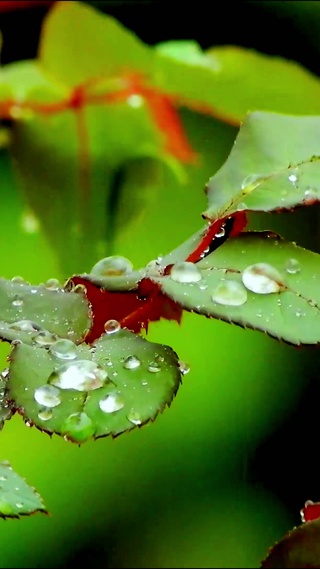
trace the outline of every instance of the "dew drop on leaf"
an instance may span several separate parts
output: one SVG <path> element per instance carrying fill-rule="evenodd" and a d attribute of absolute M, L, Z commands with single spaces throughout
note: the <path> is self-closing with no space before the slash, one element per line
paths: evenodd
<path fill-rule="evenodd" d="M 243 271 L 242 278 L 243 283 L 248 290 L 258 294 L 263 294 L 276 293 L 284 289 L 284 285 L 282 277 L 278 271 L 274 267 L 267 263 L 258 263 L 249 266 Z"/>
<path fill-rule="evenodd" d="M 291 274 L 295 274 L 299 272 L 300 272 L 301 268 L 300 264 L 296 259 L 292 258 L 291 258 L 287 260 L 285 264 L 285 269 L 287 273 Z"/>
<path fill-rule="evenodd" d="M 124 368 L 132 370 L 138 368 L 141 364 L 140 359 L 133 355 L 129 355 L 129 356 L 125 358 L 123 366 L 124 366 Z"/>
<path fill-rule="evenodd" d="M 92 268 L 90 272 L 95 275 L 100 277 L 113 276 L 122 276 L 128 273 L 132 272 L 133 268 L 131 261 L 126 258 L 122 256 L 109 256 L 98 261 Z"/>
<path fill-rule="evenodd" d="M 179 360 L 178 364 L 179 366 L 180 373 L 183 375 L 185 375 L 190 372 L 190 367 L 185 361 Z"/>
<path fill-rule="evenodd" d="M 59 280 L 55 278 L 51 278 L 47 280 L 44 286 L 45 286 L 46 289 L 53 290 L 57 290 L 62 287 L 61 286 Z"/>
<path fill-rule="evenodd" d="M 51 344 L 49 349 L 52 355 L 60 359 L 65 360 L 71 360 L 76 358 L 77 354 L 76 350 L 76 346 L 71 340 L 65 339 L 60 339 Z"/>
<path fill-rule="evenodd" d="M 139 425 L 142 423 L 141 419 L 140 414 L 132 410 L 128 413 L 127 418 L 128 420 L 135 425 Z"/>
<path fill-rule="evenodd" d="M 149 372 L 156 373 L 161 371 L 161 367 L 159 363 L 155 361 L 154 361 L 149 364 L 148 369 Z"/>
<path fill-rule="evenodd" d="M 184 283 L 191 283 L 200 281 L 202 279 L 202 275 L 200 271 L 193 262 L 183 261 L 177 263 L 172 266 L 170 274 L 171 279 L 177 282 Z"/>
<path fill-rule="evenodd" d="M 86 413 L 82 412 L 78 412 L 70 415 L 64 422 L 61 428 L 61 433 L 67 441 L 68 440 L 81 443 L 85 441 L 94 435 L 95 429 L 91 419 L 90 419 Z"/>
<path fill-rule="evenodd" d="M 48 347 L 57 341 L 57 336 L 53 334 L 46 330 L 41 330 L 34 336 L 33 341 L 39 345 L 42 346 Z"/>
<path fill-rule="evenodd" d="M 118 332 L 121 328 L 120 324 L 117 320 L 111 319 L 107 321 L 106 321 L 104 325 L 105 332 L 110 335 Z"/>
<path fill-rule="evenodd" d="M 53 415 L 52 410 L 49 408 L 44 407 L 44 408 L 40 410 L 38 414 L 38 418 L 43 421 L 46 421 L 51 419 Z"/>
<path fill-rule="evenodd" d="M 22 307 L 24 303 L 23 299 L 17 295 L 16 295 L 12 301 L 12 305 L 15 307 Z"/>
<path fill-rule="evenodd" d="M 213 291 L 211 297 L 213 301 L 217 303 L 222 305 L 237 306 L 243 305 L 247 300 L 247 292 L 244 286 L 240 282 L 229 280 L 220 282 Z"/>
<path fill-rule="evenodd" d="M 241 189 L 251 191 L 251 187 L 250 186 L 259 182 L 259 181 L 264 177 L 259 174 L 251 174 L 249 175 L 243 179 L 241 186 Z"/>
<path fill-rule="evenodd" d="M 21 284 L 25 284 L 25 281 L 23 277 L 19 276 L 15 276 L 13 277 L 12 277 L 11 281 L 12 283 Z"/>
<path fill-rule="evenodd" d="M 73 389 L 79 391 L 89 391 L 97 389 L 103 386 L 108 378 L 108 374 L 103 369 L 103 368 L 94 362 L 89 360 L 77 360 L 60 366 L 53 372 L 49 378 L 49 384 L 53 385 L 62 389 Z"/>
<path fill-rule="evenodd" d="M 124 407 L 124 403 L 120 396 L 121 395 L 114 393 L 116 394 L 112 394 L 106 395 L 108 396 L 104 398 L 99 401 L 99 406 L 101 410 L 105 413 L 112 413 L 117 411 L 123 408 Z"/>
<path fill-rule="evenodd" d="M 45 384 L 35 390 L 34 395 L 34 400 L 42 406 L 51 408 L 58 406 L 61 402 L 60 394 L 58 389 L 54 386 Z"/>
<path fill-rule="evenodd" d="M 30 333 L 34 332 L 38 332 L 42 329 L 34 322 L 30 320 L 20 320 L 13 323 L 9 324 L 8 328 L 18 331 L 30 332 Z"/>

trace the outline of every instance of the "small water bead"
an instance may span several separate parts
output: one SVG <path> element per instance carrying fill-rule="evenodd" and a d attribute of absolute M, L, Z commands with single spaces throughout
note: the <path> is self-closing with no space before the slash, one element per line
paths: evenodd
<path fill-rule="evenodd" d="M 231 280 L 227 280 L 218 284 L 216 288 L 212 291 L 211 299 L 215 302 L 222 305 L 235 306 L 240 306 L 244 304 L 247 300 L 247 292 L 244 286 L 240 283 L 236 281 Z"/>
<path fill-rule="evenodd" d="M 251 291 L 258 294 L 265 294 L 276 293 L 284 289 L 284 283 L 281 275 L 272 265 L 265 263 L 258 263 L 249 266 L 242 272 L 242 281 L 246 288 Z"/>
<path fill-rule="evenodd" d="M 288 177 L 288 180 L 292 183 L 294 183 L 298 181 L 298 177 L 297 175 L 293 173 L 294 174 L 290 174 Z"/>
<path fill-rule="evenodd" d="M 107 372 L 100 366 L 94 362 L 89 360 L 77 360 L 59 366 L 51 375 L 49 379 L 49 384 L 53 385 L 62 389 L 72 389 L 78 391 L 89 391 L 97 389 L 103 386 L 108 378 Z"/>
<path fill-rule="evenodd" d="M 118 394 L 110 394 L 104 398 L 99 401 L 99 406 L 101 410 L 105 413 L 113 413 L 117 411 L 118 411 L 124 407 L 124 403 L 120 395 Z"/>
<path fill-rule="evenodd" d="M 243 179 L 241 186 L 241 189 L 244 190 L 251 191 L 251 186 L 256 185 L 263 179 L 263 176 L 260 174 L 251 174 L 249 175 Z"/>
<path fill-rule="evenodd" d="M 237 211 L 245 211 L 247 209 L 247 205 L 243 202 L 240 202 L 237 206 Z"/>
<path fill-rule="evenodd" d="M 140 359 L 133 355 L 128 355 L 130 356 L 126 357 L 123 364 L 124 368 L 131 370 L 138 368 L 141 364 Z"/>
<path fill-rule="evenodd" d="M 45 384 L 35 390 L 34 395 L 34 400 L 42 406 L 51 408 L 57 406 L 61 403 L 61 399 L 59 389 L 51 385 Z"/>
<path fill-rule="evenodd" d="M 107 321 L 106 321 L 104 325 L 105 332 L 110 335 L 113 334 L 118 333 L 121 328 L 120 324 L 117 320 L 111 319 Z"/>
<path fill-rule="evenodd" d="M 157 373 L 161 371 L 161 367 L 159 363 L 155 361 L 153 361 L 149 364 L 148 369 L 148 371 L 153 373 Z"/>
<path fill-rule="evenodd" d="M 60 359 L 65 360 L 72 360 L 77 357 L 77 353 L 76 346 L 71 340 L 65 339 L 59 339 L 50 345 L 49 349 L 52 355 Z"/>
<path fill-rule="evenodd" d="M 24 303 L 23 299 L 20 296 L 16 295 L 15 296 L 12 301 L 12 305 L 15 307 L 22 307 Z"/>
<path fill-rule="evenodd" d="M 38 416 L 39 419 L 43 421 L 46 421 L 51 419 L 53 415 L 52 409 L 44 407 L 43 409 L 39 411 Z"/>
<path fill-rule="evenodd" d="M 160 354 L 155 354 L 155 360 L 158 362 L 163 362 L 164 360 L 164 356 L 163 356 Z"/>
<path fill-rule="evenodd" d="M 46 289 L 51 290 L 57 290 L 62 287 L 61 286 L 59 280 L 55 278 L 51 278 L 47 280 L 44 285 Z"/>
<path fill-rule="evenodd" d="M 142 422 L 141 418 L 138 412 L 136 412 L 133 410 L 132 410 L 128 413 L 127 418 L 128 420 L 135 425 L 140 425 Z"/>
<path fill-rule="evenodd" d="M 191 283 L 200 281 L 202 279 L 202 275 L 200 271 L 193 262 L 182 261 L 184 262 L 179 262 L 173 265 L 171 269 L 170 276 L 171 279 L 177 282 L 184 283 Z"/>
<path fill-rule="evenodd" d="M 181 360 L 180 359 L 178 363 L 180 372 L 182 375 L 186 375 L 190 370 L 190 366 L 185 362 Z"/>
<path fill-rule="evenodd" d="M 133 265 L 130 260 L 122 256 L 109 256 L 98 261 L 93 267 L 90 272 L 95 275 L 100 277 L 107 276 L 122 276 L 133 271 Z"/>
<path fill-rule="evenodd" d="M 161 266 L 160 262 L 156 259 L 151 261 L 146 265 L 146 274 L 149 276 L 153 276 L 157 277 L 158 276 L 162 276 L 164 272 L 164 268 Z"/>
<path fill-rule="evenodd" d="M 320 197 L 317 191 L 318 190 L 313 189 L 309 187 L 305 192 L 304 195 L 304 203 L 307 205 L 311 205 L 318 201 Z"/>
<path fill-rule="evenodd" d="M 18 509 L 19 509 L 23 508 L 24 504 L 20 502 L 18 502 L 15 504 Z"/>
<path fill-rule="evenodd" d="M 126 100 L 127 104 L 133 108 L 139 108 L 143 106 L 144 104 L 144 99 L 141 95 L 137 94 L 133 94 L 129 96 L 128 96 Z"/>
<path fill-rule="evenodd" d="M 296 259 L 292 258 L 291 258 L 287 260 L 285 264 L 285 269 L 287 273 L 291 274 L 295 274 L 299 272 L 300 272 L 301 268 L 300 264 Z"/>
<path fill-rule="evenodd" d="M 216 238 L 221 238 L 225 236 L 225 229 L 223 225 L 220 229 L 215 235 Z"/>

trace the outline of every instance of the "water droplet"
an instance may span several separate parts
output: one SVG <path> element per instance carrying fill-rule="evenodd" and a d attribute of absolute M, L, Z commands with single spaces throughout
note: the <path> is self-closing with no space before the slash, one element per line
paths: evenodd
<path fill-rule="evenodd" d="M 157 373 L 161 371 L 161 367 L 159 363 L 157 361 L 153 361 L 149 364 L 148 369 L 148 371 L 153 373 Z"/>
<path fill-rule="evenodd" d="M 80 443 L 84 442 L 88 439 L 93 436 L 95 432 L 95 428 L 92 421 L 87 414 L 82 412 L 78 412 L 70 415 L 64 422 L 61 428 L 61 433 L 65 439 L 73 442 Z"/>
<path fill-rule="evenodd" d="M 220 229 L 215 235 L 216 238 L 220 238 L 225 236 L 225 229 L 223 225 Z"/>
<path fill-rule="evenodd" d="M 45 384 L 35 390 L 34 394 L 34 398 L 36 402 L 45 407 L 49 407 L 50 408 L 58 406 L 61 402 L 60 394 L 58 389 L 54 386 Z"/>
<path fill-rule="evenodd" d="M 71 340 L 65 339 L 60 339 L 51 344 L 49 349 L 52 354 L 56 357 L 60 359 L 67 360 L 71 360 L 77 357 L 76 345 Z"/>
<path fill-rule="evenodd" d="M 46 330 L 41 330 L 35 335 L 33 339 L 35 343 L 39 345 L 48 347 L 57 341 L 57 336 L 52 334 Z"/>
<path fill-rule="evenodd" d="M 131 410 L 127 416 L 127 419 L 132 423 L 135 425 L 139 425 L 142 423 L 141 418 L 138 412 Z"/>
<path fill-rule="evenodd" d="M 53 415 L 53 413 L 51 409 L 49 408 L 44 407 L 44 408 L 40 410 L 38 414 L 38 418 L 43 421 L 46 421 L 51 419 Z"/>
<path fill-rule="evenodd" d="M 22 298 L 20 296 L 16 295 L 15 296 L 12 301 L 12 305 L 15 307 L 22 307 L 24 302 Z"/>
<path fill-rule="evenodd" d="M 284 283 L 281 275 L 272 265 L 265 263 L 258 263 L 249 266 L 243 271 L 242 278 L 243 283 L 247 289 L 255 293 L 262 294 L 276 293 L 284 289 Z"/>
<path fill-rule="evenodd" d="M 292 258 L 291 258 L 287 260 L 285 264 L 285 271 L 291 274 L 295 274 L 299 272 L 300 272 L 301 268 L 300 264 L 296 259 Z"/>
<path fill-rule="evenodd" d="M 158 260 L 159 259 L 157 259 L 150 261 L 146 266 L 146 274 L 149 276 L 162 276 L 164 271 L 164 268 L 163 268 Z"/>
<path fill-rule="evenodd" d="M 23 508 L 23 504 L 24 503 L 18 502 L 15 504 L 18 509 L 19 509 Z"/>
<path fill-rule="evenodd" d="M 133 108 L 140 108 L 144 103 L 144 99 L 141 95 L 137 94 L 133 94 L 126 98 L 126 100 L 127 104 Z"/>
<path fill-rule="evenodd" d="M 292 183 L 294 183 L 298 181 L 298 176 L 295 174 L 293 173 L 288 176 L 288 180 Z"/>
<path fill-rule="evenodd" d="M 199 281 L 202 279 L 202 275 L 200 271 L 195 264 L 190 262 L 185 261 L 183 262 L 179 262 L 173 265 L 171 269 L 170 276 L 172 280 L 182 283 L 191 283 Z"/>
<path fill-rule="evenodd" d="M 237 206 L 237 211 L 245 211 L 247 209 L 247 205 L 243 202 L 240 202 Z"/>
<path fill-rule="evenodd" d="M 110 335 L 118 332 L 121 328 L 120 324 L 117 320 L 111 319 L 107 321 L 106 321 L 104 325 L 105 332 Z"/>
<path fill-rule="evenodd" d="M 9 328 L 17 331 L 30 332 L 37 332 L 41 331 L 41 327 L 39 326 L 34 322 L 30 320 L 21 320 L 15 322 L 8 325 Z"/>
<path fill-rule="evenodd" d="M 11 278 L 11 282 L 13 283 L 20 284 L 25 284 L 25 281 L 23 277 L 19 276 L 15 276 Z"/>
<path fill-rule="evenodd" d="M 244 178 L 242 182 L 241 187 L 242 190 L 247 190 L 243 192 L 245 193 L 249 192 L 253 189 L 252 186 L 257 185 L 263 178 L 264 177 L 260 174 L 251 174 Z"/>
<path fill-rule="evenodd" d="M 129 355 L 129 356 L 125 358 L 123 366 L 124 366 L 124 368 L 132 370 L 138 368 L 141 364 L 140 360 L 135 356 L 133 355 Z"/>
<path fill-rule="evenodd" d="M 99 401 L 99 406 L 102 411 L 106 413 L 112 413 L 117 411 L 123 408 L 124 407 L 124 403 L 121 398 L 118 394 L 110 394 L 104 398 Z"/>
<path fill-rule="evenodd" d="M 7 480 L 7 476 L 3 475 L 0 476 L 0 481 L 6 481 Z"/>
<path fill-rule="evenodd" d="M 190 366 L 185 362 L 181 360 L 180 359 L 178 363 L 180 372 L 182 375 L 186 375 L 190 370 Z"/>
<path fill-rule="evenodd" d="M 104 385 L 108 377 L 107 372 L 103 370 L 103 368 L 94 362 L 89 360 L 77 360 L 59 366 L 51 375 L 49 379 L 50 384 L 63 389 L 73 389 L 79 391 L 89 391 L 97 389 Z"/>
<path fill-rule="evenodd" d="M 28 211 L 24 212 L 21 218 L 21 226 L 23 230 L 27 233 L 33 234 L 39 232 L 40 227 L 40 223 L 38 219 L 32 211 Z"/>
<path fill-rule="evenodd" d="M 305 314 L 302 310 L 298 309 L 295 313 L 296 317 L 300 317 L 305 315 Z"/>
<path fill-rule="evenodd" d="M 51 290 L 57 290 L 62 287 L 61 286 L 59 280 L 55 278 L 49 278 L 45 283 L 45 288 Z"/>
<path fill-rule="evenodd" d="M 208 287 L 209 286 L 205 283 L 201 283 L 199 286 L 199 289 L 202 290 L 206 290 Z"/>
<path fill-rule="evenodd" d="M 156 354 L 155 356 L 155 360 L 158 362 L 163 362 L 164 360 L 164 356 L 160 355 L 161 354 Z"/>
<path fill-rule="evenodd" d="M 225 280 L 217 285 L 217 287 L 213 291 L 211 297 L 213 301 L 217 303 L 222 305 L 237 306 L 243 305 L 247 300 L 247 292 L 243 285 L 237 281 L 229 280 Z"/>
<path fill-rule="evenodd" d="M 132 272 L 133 268 L 131 261 L 124 257 L 120 256 L 109 256 L 98 261 L 93 267 L 90 272 L 95 275 L 100 277 L 109 276 L 122 276 L 128 273 Z"/>

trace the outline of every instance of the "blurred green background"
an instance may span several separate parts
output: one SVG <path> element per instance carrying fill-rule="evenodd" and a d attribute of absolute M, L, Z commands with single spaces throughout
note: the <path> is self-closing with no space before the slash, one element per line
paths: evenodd
<path fill-rule="evenodd" d="M 77 447 L 55 436 L 51 439 L 34 428 L 28 429 L 19 416 L 14 416 L 1 432 L 0 459 L 5 459 L 42 494 L 51 515 L 1 522 L 0 567 L 67 567 L 81 562 L 96 568 L 153 567 L 258 567 L 268 548 L 294 525 L 300 523 L 299 510 L 307 499 L 320 500 L 319 475 L 313 437 L 317 430 L 318 370 L 318 352 L 309 348 L 297 349 L 275 341 L 262 334 L 191 314 L 185 314 L 180 328 L 176 323 L 160 322 L 149 327 L 148 339 L 169 345 L 192 367 L 172 404 L 154 423 L 113 440 L 103 439 Z M 230 44 L 252 47 L 262 52 L 292 58 L 319 75 L 320 2 L 141 2 L 133 0 L 129 2 L 87 2 L 115 17 L 149 44 L 171 39 L 195 39 L 203 47 Z M 178 245 L 201 226 L 201 213 L 205 208 L 204 185 L 225 160 L 238 130 L 211 118 L 183 110 L 181 115 L 191 143 L 204 158 L 201 167 L 189 166 L 193 183 L 179 183 L 169 169 L 163 168 L 156 192 L 142 221 L 118 233 L 115 252 L 130 258 L 137 267 Z M 64 280 L 68 275 L 61 274 L 58 260 L 44 237 L 28 216 L 6 152 L 2 150 L 0 155 L 1 277 L 10 278 L 20 274 L 35 284 L 53 276 Z M 3 35 L 2 63 L 35 56 L 41 23 L 46 13 L 46 8 L 39 7 L 0 14 L 0 30 Z M 308 248 L 319 252 L 319 207 L 301 209 L 294 214 L 256 216 L 250 220 L 250 227 L 274 230 Z M 4 344 L 0 346 L 2 368 L 10 348 Z M 21 25 L 25 34 L 18 38 Z"/>

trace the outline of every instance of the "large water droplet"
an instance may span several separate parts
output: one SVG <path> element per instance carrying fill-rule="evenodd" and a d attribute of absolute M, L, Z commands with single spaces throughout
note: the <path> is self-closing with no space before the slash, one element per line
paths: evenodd
<path fill-rule="evenodd" d="M 108 377 L 107 372 L 100 366 L 94 362 L 89 360 L 79 360 L 64 364 L 56 369 L 51 375 L 49 379 L 49 383 L 63 389 L 71 389 L 79 391 L 89 391 L 97 389 L 104 385 Z"/>
<path fill-rule="evenodd" d="M 36 334 L 33 339 L 35 343 L 39 345 L 48 347 L 57 341 L 57 336 L 53 334 L 46 330 L 42 330 L 37 333 Z"/>
<path fill-rule="evenodd" d="M 242 278 L 243 283 L 247 289 L 255 293 L 262 294 L 276 293 L 284 289 L 284 283 L 281 275 L 274 267 L 267 263 L 258 263 L 249 266 L 243 271 Z"/>
<path fill-rule="evenodd" d="M 52 354 L 56 357 L 60 359 L 66 360 L 70 360 L 75 359 L 77 355 L 76 346 L 71 340 L 65 339 L 59 339 L 52 344 L 49 349 Z"/>
<path fill-rule="evenodd" d="M 99 401 L 99 406 L 102 411 L 106 413 L 112 413 L 117 411 L 123 408 L 124 407 L 124 403 L 120 396 L 121 395 L 114 393 L 116 394 L 110 394 L 108 395 L 104 398 Z"/>
<path fill-rule="evenodd" d="M 127 418 L 128 420 L 135 425 L 139 425 L 142 423 L 141 418 L 138 412 L 132 410 L 128 413 Z"/>
<path fill-rule="evenodd" d="M 179 262 L 173 265 L 171 269 L 170 276 L 172 280 L 182 283 L 191 283 L 200 281 L 202 279 L 202 275 L 200 271 L 195 264 L 190 262 L 185 261 L 183 262 Z"/>
<path fill-rule="evenodd" d="M 213 291 L 211 297 L 213 301 L 217 303 L 222 305 L 237 306 L 243 305 L 247 300 L 247 292 L 244 286 L 240 283 L 236 281 L 231 280 L 227 280 L 219 283 Z"/>
<path fill-rule="evenodd" d="M 148 369 L 148 371 L 153 373 L 157 373 L 161 371 L 161 367 L 159 363 L 157 361 L 153 361 L 149 364 Z"/>
<path fill-rule="evenodd" d="M 64 422 L 61 428 L 61 433 L 65 439 L 73 442 L 80 443 L 84 442 L 88 439 L 93 436 L 95 432 L 95 428 L 91 419 L 86 413 L 82 412 L 78 412 L 70 415 Z"/>
<path fill-rule="evenodd" d="M 299 261 L 293 258 L 291 258 L 287 260 L 285 264 L 285 271 L 291 274 L 295 274 L 299 272 L 300 272 L 301 268 Z"/>
<path fill-rule="evenodd" d="M 107 321 L 106 321 L 104 325 L 105 332 L 110 335 L 118 332 L 121 328 L 120 324 L 117 320 L 111 319 Z"/>
<path fill-rule="evenodd" d="M 124 368 L 132 370 L 138 368 L 141 364 L 140 359 L 133 355 L 129 355 L 129 356 L 125 358 L 123 366 L 124 366 Z"/>
<path fill-rule="evenodd" d="M 36 402 L 45 407 L 49 407 L 50 408 L 58 406 L 61 402 L 60 394 L 58 389 L 52 385 L 45 384 L 35 390 L 34 394 L 34 398 Z"/>
<path fill-rule="evenodd" d="M 24 284 L 25 282 L 24 278 L 20 276 L 15 276 L 11 278 L 11 282 L 18 284 Z"/>
<path fill-rule="evenodd" d="M 30 320 L 21 320 L 12 323 L 8 325 L 9 328 L 18 331 L 28 332 L 32 333 L 41 331 L 41 327 L 39 326 L 34 322 Z"/>
<path fill-rule="evenodd" d="M 40 410 L 38 414 L 38 418 L 43 421 L 46 421 L 51 419 L 53 415 L 53 413 L 51 409 L 49 408 L 44 407 L 44 408 Z"/>
<path fill-rule="evenodd" d="M 132 272 L 133 268 L 131 261 L 126 258 L 122 256 L 109 256 L 98 261 L 93 267 L 90 272 L 95 275 L 100 277 L 107 276 L 121 276 L 126 274 Z"/>

